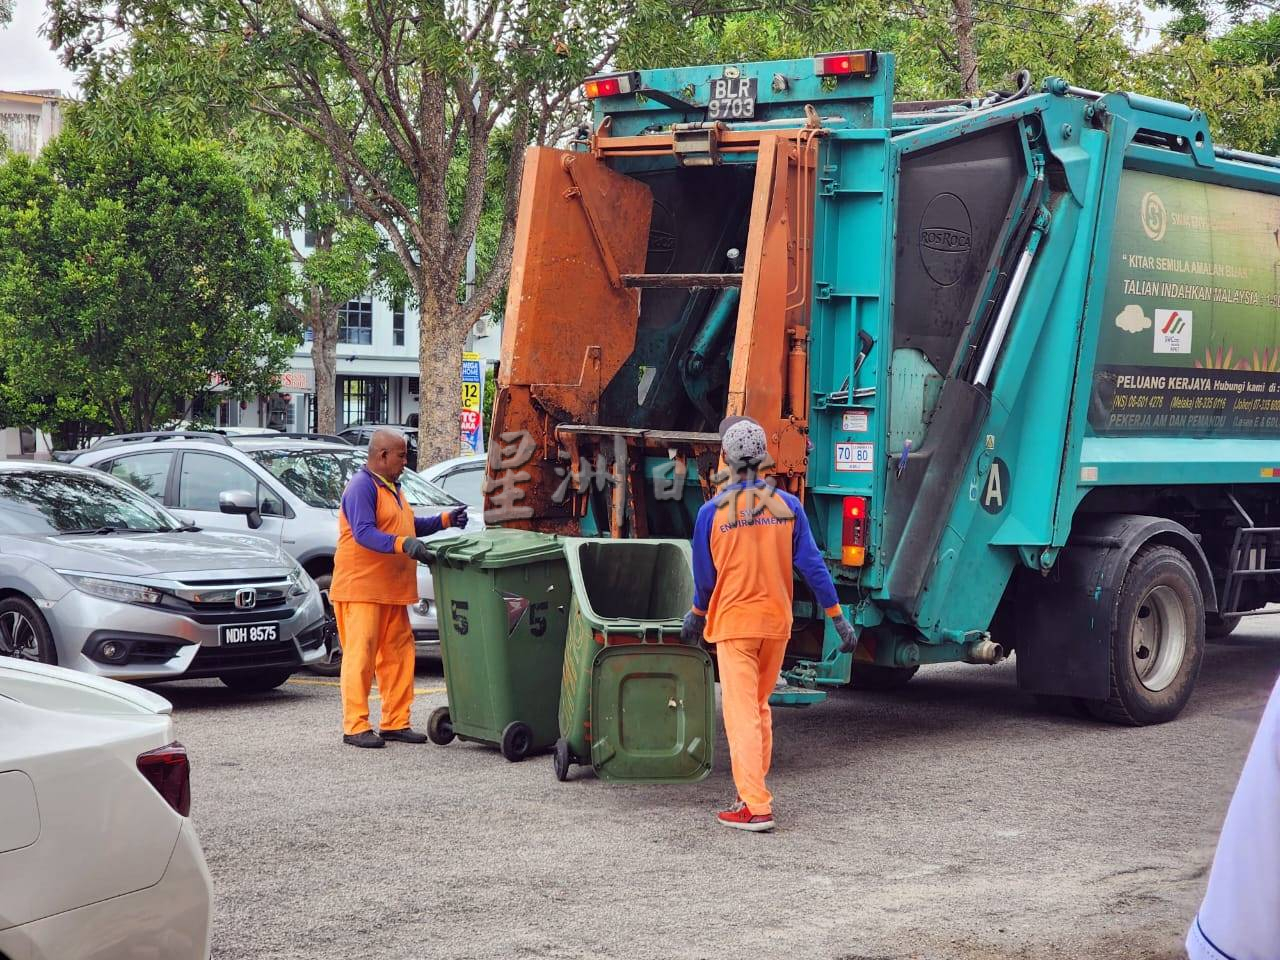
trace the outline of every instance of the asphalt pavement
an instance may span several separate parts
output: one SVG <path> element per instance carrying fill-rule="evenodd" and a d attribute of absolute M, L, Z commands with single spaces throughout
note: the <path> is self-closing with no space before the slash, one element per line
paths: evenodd
<path fill-rule="evenodd" d="M 491 749 L 461 743 L 362 750 L 343 745 L 335 682 L 302 675 L 271 695 L 239 696 L 214 683 L 168 684 L 155 688 L 173 701 L 177 734 L 192 752 L 194 819 L 216 884 L 216 960 L 438 960 L 538 958 L 869 960 L 1015 958 L 1162 960 L 1184 957 L 1180 943 L 1200 900 L 1224 812 L 1280 662 L 1280 626 L 1256 619 L 1226 641 L 1210 644 L 1196 694 L 1174 724 L 1131 730 L 1044 712 L 1016 689 L 1013 665 L 925 667 L 905 689 L 892 693 L 842 692 L 820 707 L 775 711 L 775 758 L 771 779 L 779 828 L 766 836 L 725 830 L 712 817 L 734 797 L 722 734 L 713 775 L 697 786 L 623 787 L 598 782 L 588 773 L 558 784 L 546 754 L 512 765 Z M 420 664 L 414 718 L 419 729 L 445 696 L 438 663 Z"/>

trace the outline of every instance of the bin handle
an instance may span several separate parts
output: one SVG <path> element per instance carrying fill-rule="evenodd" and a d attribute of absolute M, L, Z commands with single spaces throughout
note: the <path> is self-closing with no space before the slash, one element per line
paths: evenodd
<path fill-rule="evenodd" d="M 461 541 L 457 539 L 452 539 L 442 544 L 434 550 L 437 559 L 449 567 L 457 569 L 462 567 L 462 561 L 454 559 L 451 554 Z M 492 548 L 492 543 L 484 543 L 469 559 L 473 560 L 483 557 Z"/>

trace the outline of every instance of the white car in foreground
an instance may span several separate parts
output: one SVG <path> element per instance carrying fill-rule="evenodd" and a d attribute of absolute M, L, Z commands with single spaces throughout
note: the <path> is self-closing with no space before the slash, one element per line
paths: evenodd
<path fill-rule="evenodd" d="M 0 889 L 0 958 L 7 960 L 207 960 L 210 952 L 211 884 L 201 847 L 187 815 L 190 802 L 189 767 L 185 749 L 174 741 L 168 700 L 138 687 L 45 664 L 4 658 L 0 660 Z"/>

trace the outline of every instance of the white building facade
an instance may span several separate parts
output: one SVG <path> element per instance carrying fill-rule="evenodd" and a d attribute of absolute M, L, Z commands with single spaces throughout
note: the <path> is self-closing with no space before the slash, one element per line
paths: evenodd
<path fill-rule="evenodd" d="M 419 409 L 418 312 L 413 306 L 366 294 L 340 307 L 336 373 L 336 418 L 338 431 L 360 423 L 386 423 L 415 426 Z M 315 373 L 311 357 L 311 332 L 307 331 L 305 341 L 296 349 L 288 369 L 282 376 L 280 394 L 250 402 L 223 402 L 217 411 L 218 426 L 268 426 L 293 432 L 315 431 Z M 467 350 L 480 354 L 487 367 L 497 363 L 501 338 L 498 326 L 484 319 L 469 334 Z M 300 251 L 310 252 L 300 231 L 293 238 Z M 459 358 L 459 382 L 461 375 L 461 354 Z"/>
<path fill-rule="evenodd" d="M 60 133 L 62 128 L 62 106 L 64 99 L 57 90 L 34 90 L 30 91 L 0 91 L 0 136 L 6 149 L 12 152 L 23 154 L 34 159 L 52 139 Z"/>

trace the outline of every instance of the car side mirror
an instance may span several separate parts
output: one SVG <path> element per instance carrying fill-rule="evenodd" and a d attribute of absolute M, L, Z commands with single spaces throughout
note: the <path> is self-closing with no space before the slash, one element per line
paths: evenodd
<path fill-rule="evenodd" d="M 244 515 L 250 528 L 256 529 L 262 526 L 263 520 L 254 494 L 244 490 L 230 490 L 219 493 L 219 508 L 221 513 Z"/>

